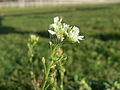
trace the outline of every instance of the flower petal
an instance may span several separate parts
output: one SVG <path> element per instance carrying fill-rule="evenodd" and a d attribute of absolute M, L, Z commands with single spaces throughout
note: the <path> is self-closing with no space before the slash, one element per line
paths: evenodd
<path fill-rule="evenodd" d="M 58 22 L 59 21 L 59 17 L 57 16 L 55 17 L 54 18 L 54 23 Z"/>
<path fill-rule="evenodd" d="M 51 30 L 48 30 L 49 33 L 53 35 L 55 34 L 55 32 Z"/>
<path fill-rule="evenodd" d="M 78 36 L 79 41 L 80 40 L 85 40 L 83 38 L 85 37 L 83 36 Z"/>

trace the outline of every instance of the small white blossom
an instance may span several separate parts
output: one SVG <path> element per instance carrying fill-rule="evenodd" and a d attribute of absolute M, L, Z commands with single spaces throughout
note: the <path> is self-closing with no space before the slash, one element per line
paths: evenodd
<path fill-rule="evenodd" d="M 62 39 L 60 38 L 64 39 L 63 35 L 64 31 L 63 29 L 62 31 L 62 22 L 61 24 L 62 21 L 63 20 L 58 17 L 55 17 L 54 19 L 54 23 L 49 26 L 49 28 L 48 32 L 52 35 L 56 35 L 58 39 Z"/>
<path fill-rule="evenodd" d="M 67 32 L 69 28 L 70 28 L 68 24 L 64 23 L 63 24 L 63 28 L 62 29 L 65 35 L 68 35 L 68 32 Z"/>
<path fill-rule="evenodd" d="M 85 36 L 79 36 L 79 30 L 80 32 L 79 28 L 74 26 L 68 34 L 68 37 L 70 41 L 74 42 L 78 42 L 79 44 L 79 40 L 83 40 L 83 37 Z"/>

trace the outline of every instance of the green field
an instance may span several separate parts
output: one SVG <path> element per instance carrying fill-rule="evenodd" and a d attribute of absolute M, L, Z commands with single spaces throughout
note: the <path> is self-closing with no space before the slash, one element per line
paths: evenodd
<path fill-rule="evenodd" d="M 34 71 L 38 76 L 42 72 L 41 69 L 42 68 L 41 61 L 41 57 L 45 56 L 47 59 L 48 55 L 48 51 L 49 45 L 48 46 L 49 36 L 47 31 L 49 26 L 53 21 L 53 17 L 58 16 L 62 17 L 64 22 L 69 24 L 78 26 L 81 30 L 81 35 L 85 35 L 85 40 L 78 44 L 67 44 L 63 46 L 65 52 L 68 57 L 67 64 L 65 65 L 66 69 L 64 84 L 65 90 L 79 90 L 80 84 L 80 80 L 84 78 L 88 84 L 92 87 L 93 90 L 106 90 L 105 82 L 112 86 L 114 81 L 120 81 L 120 4 L 107 4 L 105 5 L 80 5 L 73 6 L 43 7 L 37 8 L 30 7 L 24 8 L 8 8 L 0 9 L 0 90 L 32 90 L 32 87 L 28 73 L 28 69 L 30 68 L 28 61 L 27 50 L 28 52 L 27 44 L 30 34 L 35 34 L 39 36 L 40 40 L 35 49 L 34 66 Z M 120 89 L 113 89 L 116 90 L 120 90 Z"/>

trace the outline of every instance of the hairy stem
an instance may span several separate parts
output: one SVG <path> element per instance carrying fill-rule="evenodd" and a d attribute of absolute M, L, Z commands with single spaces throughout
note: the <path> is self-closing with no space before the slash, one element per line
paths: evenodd
<path fill-rule="evenodd" d="M 50 59 L 50 63 L 49 63 L 47 68 L 46 69 L 44 80 L 42 87 L 42 90 L 45 90 L 46 84 L 48 80 L 49 74 L 50 74 L 51 66 L 53 63 L 55 53 L 58 46 L 59 45 L 55 45 L 51 52 Z"/>

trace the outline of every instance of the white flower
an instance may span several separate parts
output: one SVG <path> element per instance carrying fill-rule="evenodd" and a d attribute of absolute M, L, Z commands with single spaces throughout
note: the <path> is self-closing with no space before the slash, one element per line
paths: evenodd
<path fill-rule="evenodd" d="M 68 34 L 68 37 L 70 41 L 74 42 L 78 42 L 79 44 L 79 40 L 83 40 L 83 37 L 85 36 L 79 36 L 79 28 L 74 26 Z"/>
<path fill-rule="evenodd" d="M 48 32 L 52 35 L 56 35 L 58 39 L 62 39 L 60 38 L 64 39 L 63 35 L 64 31 L 62 29 L 62 22 L 61 24 L 62 21 L 63 20 L 58 17 L 55 17 L 54 19 L 54 23 L 49 26 L 49 28 Z"/>
<path fill-rule="evenodd" d="M 65 23 L 63 23 L 63 27 L 62 30 L 66 36 L 67 34 L 68 36 L 68 34 L 67 30 L 70 29 L 69 25 Z"/>
<path fill-rule="evenodd" d="M 54 23 L 49 26 L 49 28 L 48 32 L 52 35 L 56 35 L 57 38 L 62 41 L 65 39 L 66 39 L 72 42 L 78 42 L 79 44 L 80 40 L 83 40 L 84 36 L 79 36 L 79 32 L 80 32 L 79 28 L 74 26 L 74 27 L 71 26 L 65 23 L 62 23 L 62 19 L 58 18 L 60 17 L 55 17 L 54 19 Z"/>
<path fill-rule="evenodd" d="M 73 32 L 77 35 L 78 35 L 80 30 L 79 29 L 78 27 L 74 26 L 73 28 Z"/>

